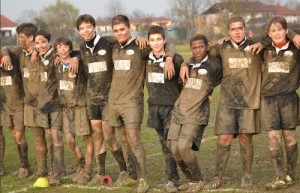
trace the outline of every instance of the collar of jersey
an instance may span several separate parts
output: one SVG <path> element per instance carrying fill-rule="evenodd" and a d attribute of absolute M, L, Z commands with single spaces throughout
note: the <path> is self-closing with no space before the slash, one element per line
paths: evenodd
<path fill-rule="evenodd" d="M 122 49 L 126 47 L 128 45 L 133 41 L 136 39 L 133 37 L 131 37 L 126 43 L 123 47 L 120 43 L 120 45 Z"/>
<path fill-rule="evenodd" d="M 165 52 L 161 58 L 157 59 L 156 58 L 153 53 L 152 50 L 149 54 L 149 58 L 154 61 L 154 63 L 160 62 L 160 63 L 164 61 L 165 54 Z"/>
<path fill-rule="evenodd" d="M 272 41 L 272 45 L 276 50 L 276 52 L 278 55 L 279 51 L 284 50 L 286 50 L 289 46 L 290 41 L 288 41 L 286 45 L 280 48 L 276 47 Z"/>
<path fill-rule="evenodd" d="M 41 54 L 40 57 L 42 60 L 43 62 L 47 57 L 48 56 L 49 56 L 53 50 L 53 47 L 49 47 L 51 48 L 42 56 Z"/>
<path fill-rule="evenodd" d="M 237 49 L 245 43 L 247 39 L 247 37 L 245 37 L 245 38 L 239 45 L 231 39 L 231 42 L 234 48 Z"/>
<path fill-rule="evenodd" d="M 87 46 L 87 44 L 84 45 L 86 45 L 86 49 L 87 47 L 91 52 L 92 54 L 94 49 L 95 47 L 95 46 L 98 42 L 100 39 L 100 35 L 96 34 L 96 37 L 93 43 L 94 46 L 92 48 Z"/>
<path fill-rule="evenodd" d="M 206 62 L 208 59 L 208 55 L 206 55 L 205 58 L 204 58 L 199 62 L 195 63 L 191 63 L 188 65 L 192 65 L 192 69 L 199 67 L 203 64 L 202 63 Z"/>
<path fill-rule="evenodd" d="M 33 50 L 29 51 L 28 51 L 24 49 L 23 48 L 23 52 L 25 53 L 25 56 L 28 56 L 32 54 Z"/>

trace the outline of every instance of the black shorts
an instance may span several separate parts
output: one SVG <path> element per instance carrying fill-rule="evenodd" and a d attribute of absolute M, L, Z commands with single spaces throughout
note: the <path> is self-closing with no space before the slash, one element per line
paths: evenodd
<path fill-rule="evenodd" d="M 173 107 L 174 106 L 162 105 L 150 105 L 149 103 L 148 108 L 148 113 L 147 126 L 151 128 L 154 128 L 158 130 L 165 129 L 169 129 L 170 121 L 172 113 Z"/>
<path fill-rule="evenodd" d="M 89 105 L 88 108 L 88 115 L 90 120 L 99 120 L 108 121 L 106 120 L 107 114 L 106 116 L 107 112 L 107 105 Z"/>

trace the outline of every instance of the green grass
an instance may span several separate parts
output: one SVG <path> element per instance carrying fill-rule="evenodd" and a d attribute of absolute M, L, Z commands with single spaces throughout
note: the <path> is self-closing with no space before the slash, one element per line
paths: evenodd
<path fill-rule="evenodd" d="M 8 129 L 5 129 L 6 142 L 5 163 L 6 176 L 0 178 L 0 193 L 7 193 L 9 192 L 14 193 L 18 192 L 37 193 L 43 192 L 48 193 L 98 193 L 106 192 L 113 193 L 129 193 L 134 192 L 134 188 L 119 188 L 95 186 L 79 186 L 71 182 L 71 176 L 63 177 L 63 185 L 41 189 L 32 187 L 34 182 L 27 179 L 22 179 L 12 176 L 12 172 L 18 169 L 19 163 L 16 146 L 13 143 Z M 257 192 L 261 193 L 265 192 L 264 188 L 264 184 L 273 180 L 275 175 L 270 162 L 269 157 L 266 132 L 263 130 L 261 134 L 254 136 L 255 153 L 253 165 L 253 174 L 254 186 L 252 190 L 246 190 L 240 189 L 241 165 L 238 141 L 235 139 L 232 146 L 230 158 L 225 173 L 225 188 L 213 192 Z M 164 171 L 164 163 L 160 145 L 155 130 L 146 128 L 145 122 L 147 115 L 147 105 L 145 105 L 144 122 L 142 126 L 142 136 L 147 156 L 147 163 L 148 179 L 151 186 L 150 192 L 166 192 L 161 188 L 157 188 L 157 185 L 163 183 Z M 212 180 L 216 145 L 216 138 L 213 133 L 215 114 L 219 93 L 219 87 L 217 87 L 213 94 L 213 100 L 211 103 L 211 116 L 209 124 L 205 131 L 200 151 L 197 154 L 199 159 L 199 163 L 202 170 L 202 174 L 206 182 Z M 112 177 L 115 182 L 118 174 L 118 168 L 112 154 L 108 152 L 107 159 L 107 165 L 106 170 L 108 175 Z M 30 163 L 34 169 L 36 165 L 34 146 L 32 138 L 32 134 L 29 127 L 26 131 L 26 136 L 29 142 L 29 147 Z M 76 163 L 65 144 L 65 162 L 67 167 L 73 166 Z M 188 45 L 180 45 L 175 48 L 186 58 L 190 53 Z M 283 192 L 294 193 L 299 192 L 300 188 L 298 180 L 295 186 L 283 191 L 273 191 L 276 192 Z M 181 180 L 185 182 L 185 178 L 180 171 Z M 145 102 L 147 98 L 147 92 L 145 92 Z M 296 174 L 299 178 L 299 169 Z M 82 140 L 78 137 L 78 141 Z"/>

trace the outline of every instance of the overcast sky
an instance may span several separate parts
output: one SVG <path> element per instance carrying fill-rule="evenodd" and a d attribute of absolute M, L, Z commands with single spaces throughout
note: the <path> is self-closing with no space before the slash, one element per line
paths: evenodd
<path fill-rule="evenodd" d="M 38 12 L 42 10 L 43 8 L 56 3 L 56 0 L 1 0 L 1 14 L 7 17 L 13 21 L 16 21 L 21 15 L 21 13 L 27 10 L 34 10 Z M 163 16 L 168 8 L 168 0 L 120 0 L 125 8 L 126 14 L 131 14 L 132 11 L 136 9 L 140 10 L 146 14 L 151 14 L 154 16 Z M 96 18 L 100 16 L 106 16 L 107 14 L 106 9 L 107 5 L 110 0 L 63 0 L 70 3 L 79 10 L 80 14 L 86 13 L 90 14 Z"/>

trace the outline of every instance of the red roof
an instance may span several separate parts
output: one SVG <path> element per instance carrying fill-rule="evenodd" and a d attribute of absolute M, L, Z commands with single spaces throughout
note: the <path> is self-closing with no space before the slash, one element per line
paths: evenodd
<path fill-rule="evenodd" d="M 3 15 L 1 13 L 0 20 L 0 25 L 1 29 L 3 27 L 16 27 L 17 26 L 16 23 L 15 23 L 7 18 Z"/>
<path fill-rule="evenodd" d="M 274 9 L 277 15 L 300 15 L 300 11 L 295 10 L 291 9 L 278 5 L 269 5 L 273 8 L 271 9 Z"/>

